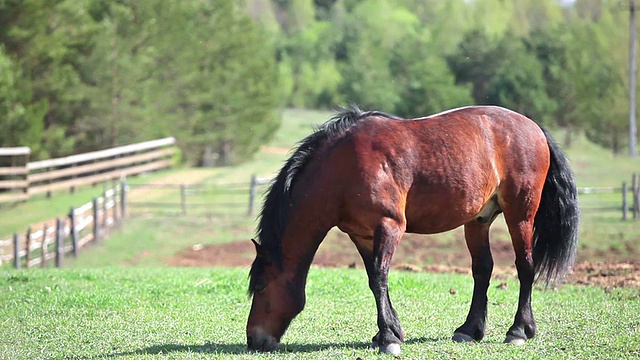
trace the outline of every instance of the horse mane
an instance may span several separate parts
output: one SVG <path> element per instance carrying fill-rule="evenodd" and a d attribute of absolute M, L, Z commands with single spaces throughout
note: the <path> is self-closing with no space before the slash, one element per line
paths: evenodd
<path fill-rule="evenodd" d="M 281 243 L 283 234 L 288 222 L 292 190 L 298 176 L 310 161 L 314 153 L 329 141 L 333 140 L 345 134 L 347 130 L 360 120 L 372 116 L 378 116 L 396 119 L 400 118 L 381 111 L 363 111 L 357 106 L 353 104 L 343 108 L 313 132 L 298 143 L 298 146 L 272 181 L 266 195 L 257 228 L 257 234 L 259 241 L 260 252 L 251 266 L 249 291 L 250 295 L 254 292 L 258 278 L 264 271 L 265 266 L 269 261 L 282 269 L 282 258 Z"/>

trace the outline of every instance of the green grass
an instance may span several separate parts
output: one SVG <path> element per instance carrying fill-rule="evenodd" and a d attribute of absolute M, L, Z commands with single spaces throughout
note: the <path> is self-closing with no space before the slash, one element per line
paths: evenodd
<path fill-rule="evenodd" d="M 152 217 L 134 214 L 126 220 L 126 224 L 112 232 L 107 239 L 98 245 L 93 245 L 82 249 L 79 258 L 66 257 L 64 266 L 85 268 L 115 265 L 134 266 L 161 266 L 172 255 L 198 244 L 223 243 L 238 240 L 239 235 L 247 242 L 251 237 L 254 226 L 254 220 L 244 216 L 240 218 L 214 217 L 198 217 L 176 215 L 159 221 L 157 217 Z"/>
<path fill-rule="evenodd" d="M 91 359 L 102 358 L 135 359 L 169 358 L 174 359 L 256 358 L 355 359 L 389 358 L 367 348 L 370 339 L 376 331 L 374 303 L 363 270 L 340 269 L 312 269 L 308 280 L 306 309 L 296 318 L 282 340 L 281 350 L 272 354 L 256 354 L 245 351 L 244 329 L 250 306 L 246 296 L 246 269 L 214 269 L 118 268 L 96 269 L 0 271 L 0 359 Z M 640 319 L 632 314 L 640 313 L 640 292 L 624 288 L 609 292 L 593 287 L 567 286 L 555 291 L 533 291 L 533 306 L 538 326 L 537 338 L 520 347 L 501 344 L 515 312 L 518 286 L 511 280 L 506 291 L 491 285 L 487 335 L 481 343 L 457 344 L 449 340 L 454 329 L 465 320 L 472 289 L 471 277 L 460 275 L 393 272 L 390 281 L 391 295 L 406 333 L 402 359 L 472 358 L 476 359 L 595 358 L 623 359 L 640 356 Z M 458 294 L 452 295 L 449 289 L 456 289 Z"/>

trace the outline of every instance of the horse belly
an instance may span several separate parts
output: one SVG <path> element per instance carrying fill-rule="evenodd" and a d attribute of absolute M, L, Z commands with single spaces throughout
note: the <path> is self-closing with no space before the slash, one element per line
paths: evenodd
<path fill-rule="evenodd" d="M 407 232 L 423 234 L 431 234 L 445 232 L 456 228 L 476 218 L 490 200 L 491 194 L 485 194 L 486 191 L 479 190 L 473 193 L 465 192 L 445 191 L 445 189 L 433 189 L 416 196 L 408 196 L 405 214 L 407 221 Z"/>

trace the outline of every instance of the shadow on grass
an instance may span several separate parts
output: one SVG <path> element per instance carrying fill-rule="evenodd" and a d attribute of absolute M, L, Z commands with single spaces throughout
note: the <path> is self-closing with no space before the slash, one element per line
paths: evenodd
<path fill-rule="evenodd" d="M 246 344 L 242 343 L 221 344 L 211 343 L 208 342 L 201 345 L 193 345 L 171 344 L 156 345 L 133 351 L 112 353 L 108 354 L 100 355 L 94 358 L 113 358 L 136 355 L 152 355 L 176 353 L 192 353 L 215 354 L 250 354 L 255 352 L 247 350 Z M 310 353 L 322 351 L 328 349 L 342 348 L 349 349 L 371 349 L 371 342 L 337 342 L 335 343 L 307 344 L 282 344 L 275 353 Z M 408 339 L 404 344 L 416 344 L 449 340 L 442 338 L 441 339 L 421 337 L 421 338 Z"/>

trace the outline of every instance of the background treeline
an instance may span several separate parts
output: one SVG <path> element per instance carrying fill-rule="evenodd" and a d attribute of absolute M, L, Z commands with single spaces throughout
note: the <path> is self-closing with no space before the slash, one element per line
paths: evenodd
<path fill-rule="evenodd" d="M 277 129 L 281 107 L 331 108 L 351 102 L 405 116 L 420 116 L 459 106 L 474 104 L 499 104 L 519 111 L 546 125 L 569 128 L 568 135 L 584 131 L 590 139 L 619 153 L 627 146 L 628 114 L 628 9 L 617 0 L 514 0 L 191 0 L 0 0 L 0 146 L 31 146 L 35 158 L 57 156 L 170 135 L 176 136 L 188 162 L 209 164 L 238 162 L 250 156 Z"/>

